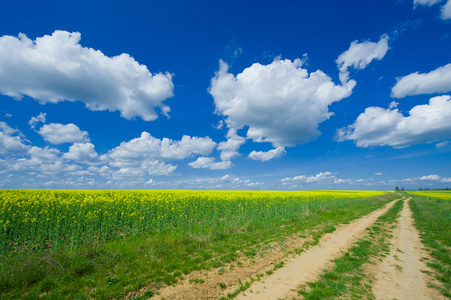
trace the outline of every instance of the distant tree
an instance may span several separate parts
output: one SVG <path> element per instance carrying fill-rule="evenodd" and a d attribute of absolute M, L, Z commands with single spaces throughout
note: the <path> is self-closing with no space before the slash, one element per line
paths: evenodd
<path fill-rule="evenodd" d="M 404 192 L 404 187 L 403 188 L 402 186 L 401 191 Z"/>
<path fill-rule="evenodd" d="M 398 192 L 399 192 L 399 188 L 400 187 L 396 186 L 395 191 Z"/>

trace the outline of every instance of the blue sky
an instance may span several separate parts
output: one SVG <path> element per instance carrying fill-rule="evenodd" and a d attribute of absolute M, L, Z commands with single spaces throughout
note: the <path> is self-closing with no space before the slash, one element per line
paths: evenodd
<path fill-rule="evenodd" d="M 442 188 L 451 186 L 451 0 L 335 1 L 98 1 L 9 1 L 1 4 L 0 21 L 0 188 L 167 189 L 345 189 Z"/>

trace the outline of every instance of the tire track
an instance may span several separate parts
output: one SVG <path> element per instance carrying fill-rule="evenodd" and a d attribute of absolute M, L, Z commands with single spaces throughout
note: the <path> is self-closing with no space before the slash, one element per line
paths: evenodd
<path fill-rule="evenodd" d="M 370 226 L 376 221 L 378 217 L 386 213 L 399 199 L 389 203 L 382 208 L 375 211 L 349 224 L 338 226 L 336 231 L 326 235 L 321 238 L 319 244 L 307 250 L 297 257 L 285 263 L 284 267 L 278 270 L 271 276 L 259 282 L 254 282 L 248 291 L 242 294 L 238 295 L 236 299 L 256 299 L 260 300 L 297 297 L 300 296 L 292 291 L 300 285 L 308 282 L 317 280 L 324 269 L 331 265 L 331 260 L 337 258 L 355 242 L 360 238 L 365 235 L 366 228 Z"/>

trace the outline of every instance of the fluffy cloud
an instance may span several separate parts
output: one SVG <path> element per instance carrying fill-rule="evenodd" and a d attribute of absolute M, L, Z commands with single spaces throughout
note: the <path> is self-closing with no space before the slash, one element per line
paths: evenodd
<path fill-rule="evenodd" d="M 9 169 L 13 171 L 19 171 L 36 172 L 40 174 L 47 175 L 57 175 L 66 174 L 70 172 L 80 171 L 81 167 L 77 165 L 73 164 L 67 164 L 62 161 L 59 150 L 52 148 L 47 147 L 41 148 L 34 146 L 29 149 L 27 153 L 30 158 L 19 158 L 17 159 L 9 165 Z"/>
<path fill-rule="evenodd" d="M 90 164 L 96 164 L 100 162 L 100 160 L 98 155 L 94 148 L 95 148 L 93 144 L 91 143 L 76 143 L 69 147 L 69 151 L 68 153 L 64 153 L 63 157 L 70 160 L 81 163 Z"/>
<path fill-rule="evenodd" d="M 40 113 L 37 117 L 33 117 L 29 120 L 28 124 L 29 124 L 31 128 L 35 128 L 35 126 L 39 123 L 45 123 L 46 121 L 46 113 Z"/>
<path fill-rule="evenodd" d="M 226 142 L 222 142 L 218 144 L 217 149 L 221 151 L 221 160 L 227 161 L 236 156 L 240 154 L 237 150 L 241 147 L 240 146 L 246 142 L 246 139 L 237 135 L 236 129 L 231 128 L 228 132 L 226 138 L 227 136 L 227 140 Z"/>
<path fill-rule="evenodd" d="M 418 179 L 422 180 L 440 180 L 440 176 L 438 175 L 429 175 L 427 176 L 423 176 Z"/>
<path fill-rule="evenodd" d="M 337 140 L 340 142 L 346 140 L 351 140 L 355 141 L 358 147 L 365 147 L 389 145 L 395 148 L 401 148 L 416 144 L 429 143 L 451 138 L 451 96 L 438 96 L 430 99 L 429 104 L 415 106 L 410 111 L 407 118 L 396 109 L 386 109 L 378 107 L 368 107 L 365 112 L 359 115 L 354 123 L 346 128 L 339 129 L 337 133 Z"/>
<path fill-rule="evenodd" d="M 271 142 L 275 147 L 284 146 L 292 146 L 310 141 L 319 136 L 318 124 L 328 119 L 331 115 L 328 109 L 329 105 L 350 95 L 355 84 L 354 80 L 342 85 L 335 85 L 329 76 L 319 70 L 309 74 L 307 70 L 302 68 L 302 62 L 299 58 L 293 61 L 276 58 L 270 65 L 254 64 L 236 76 L 228 72 L 229 67 L 226 62 L 220 61 L 220 68 L 211 81 L 209 93 L 213 96 L 217 114 L 225 116 L 227 127 L 236 130 L 248 126 L 247 137 L 257 142 Z"/>
<path fill-rule="evenodd" d="M 79 45 L 81 34 L 77 32 L 55 31 L 51 36 L 47 35 L 38 38 L 34 41 L 20 33 L 18 38 L 11 36 L 0 36 L 0 93 L 20 100 L 25 95 L 35 99 L 43 104 L 48 102 L 55 103 L 62 101 L 82 101 L 88 109 L 96 111 L 102 110 L 119 111 L 124 118 L 140 117 L 147 121 L 155 120 L 158 116 L 154 108 L 159 108 L 164 115 L 170 111 L 169 107 L 163 104 L 164 100 L 173 96 L 172 75 L 159 73 L 155 74 L 150 73 L 146 66 L 140 64 L 127 54 L 123 54 L 112 57 L 105 56 L 101 51 Z"/>
<path fill-rule="evenodd" d="M 89 142 L 88 133 L 85 131 L 81 131 L 77 125 L 71 123 L 66 125 L 55 123 L 51 123 L 41 127 L 38 132 L 44 139 L 46 141 L 56 145 L 66 143 L 76 143 Z"/>
<path fill-rule="evenodd" d="M 175 171 L 177 167 L 173 165 L 164 163 L 157 160 L 151 159 L 147 159 L 149 160 L 142 161 L 139 166 L 135 167 L 126 167 L 116 170 L 111 173 L 113 179 L 120 179 L 128 177 L 138 177 L 143 178 L 147 174 L 154 176 L 160 176 L 169 175 Z"/>
<path fill-rule="evenodd" d="M 26 152 L 29 147 L 23 143 L 23 139 L 19 136 L 13 134 L 22 134 L 17 130 L 12 128 L 4 122 L 0 122 L 0 154 L 4 154 L 19 155 L 26 153 Z"/>
<path fill-rule="evenodd" d="M 127 142 L 123 142 L 117 147 L 111 150 L 106 156 L 108 158 L 113 160 L 111 165 L 119 167 L 129 167 L 130 165 L 134 166 L 140 164 L 142 160 L 150 159 L 167 160 L 179 160 L 189 157 L 194 154 L 205 155 L 209 155 L 217 144 L 207 137 L 203 138 L 197 137 L 183 136 L 180 141 L 175 141 L 167 138 L 159 139 L 152 136 L 147 132 L 143 132 L 140 137 L 131 140 Z"/>
<path fill-rule="evenodd" d="M 275 149 L 273 149 L 266 152 L 260 151 L 253 151 L 249 154 L 249 158 L 254 159 L 252 160 L 268 161 L 274 158 L 276 158 L 286 154 L 285 148 L 283 147 L 278 147 Z"/>
<path fill-rule="evenodd" d="M 313 176 L 299 175 L 299 176 L 283 178 L 281 182 L 285 185 L 296 183 L 311 184 L 336 184 L 347 183 L 351 183 L 354 181 L 347 179 L 342 179 L 338 178 L 330 172 L 321 172 Z"/>
<path fill-rule="evenodd" d="M 377 43 L 368 41 L 361 42 L 355 41 L 352 42 L 348 50 L 341 54 L 336 61 L 338 67 L 340 71 L 340 79 L 343 84 L 349 80 L 349 75 L 348 68 L 352 67 L 358 70 L 365 69 L 370 62 L 376 59 L 380 60 L 384 57 L 389 48 L 388 43 L 389 36 L 384 34 Z"/>
<path fill-rule="evenodd" d="M 213 170 L 219 170 L 228 169 L 232 166 L 231 161 L 227 161 L 215 162 L 215 159 L 211 157 L 199 157 L 197 160 L 188 164 L 190 166 L 197 169 L 202 168 L 207 168 Z"/>
<path fill-rule="evenodd" d="M 402 98 L 407 96 L 423 94 L 442 93 L 451 91 L 451 63 L 444 66 L 438 68 L 428 73 L 422 73 L 416 72 L 406 76 L 397 79 L 397 83 L 392 89 L 391 96 L 397 98 Z"/>

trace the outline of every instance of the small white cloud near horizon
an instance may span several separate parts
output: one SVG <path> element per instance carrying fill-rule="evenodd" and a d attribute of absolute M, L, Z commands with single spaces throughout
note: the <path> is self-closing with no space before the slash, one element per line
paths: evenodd
<path fill-rule="evenodd" d="M 274 149 L 264 152 L 265 151 L 253 151 L 247 156 L 250 158 L 254 160 L 259 160 L 263 162 L 268 161 L 272 159 L 280 157 L 286 154 L 286 151 L 284 147 L 276 147 L 278 148 Z"/>
<path fill-rule="evenodd" d="M 35 99 L 41 104 L 65 101 L 82 101 L 88 109 L 95 111 L 120 111 L 122 117 L 128 119 L 139 117 L 146 121 L 152 121 L 158 118 L 157 107 L 163 115 L 168 115 L 170 108 L 162 103 L 167 99 L 173 97 L 174 86 L 172 80 L 172 73 L 160 73 L 152 74 L 145 65 L 140 64 L 128 54 L 124 53 L 113 57 L 105 56 L 101 51 L 86 47 L 80 45 L 81 34 L 77 32 L 71 32 L 56 30 L 52 34 L 37 38 L 33 41 L 24 34 L 20 33 L 18 37 L 4 35 L 0 39 L 0 93 L 18 100 L 26 96 Z"/>
<path fill-rule="evenodd" d="M 447 95 L 430 98 L 429 104 L 415 106 L 409 112 L 409 116 L 405 117 L 397 108 L 393 109 L 386 109 L 379 107 L 367 107 L 364 112 L 359 115 L 353 124 L 338 130 L 335 138 L 338 142 L 342 142 L 346 140 L 351 140 L 355 142 L 357 147 L 388 146 L 395 148 L 404 148 L 413 145 L 437 142 L 443 140 L 447 140 L 451 138 L 451 97 Z"/>
<path fill-rule="evenodd" d="M 67 125 L 56 123 L 49 123 L 51 124 L 46 124 L 41 127 L 37 132 L 42 136 L 44 140 L 53 144 L 56 145 L 67 143 L 80 143 L 89 142 L 90 140 L 88 136 L 88 132 L 80 130 L 79 127 L 72 123 L 66 124 Z"/>
<path fill-rule="evenodd" d="M 195 161 L 187 164 L 191 167 L 196 169 L 203 168 L 207 168 L 211 170 L 220 170 L 229 169 L 232 165 L 231 161 L 225 161 L 215 162 L 215 159 L 212 157 L 200 157 Z"/>
<path fill-rule="evenodd" d="M 442 93 L 446 93 L 451 91 L 451 63 L 444 66 L 438 68 L 428 73 L 422 73 L 416 72 L 403 77 L 397 79 L 397 83 L 395 85 L 392 89 L 391 96 L 395 98 L 402 98 L 409 96 L 424 94 Z"/>
<path fill-rule="evenodd" d="M 384 174 L 380 172 L 376 172 L 377 173 L 373 173 L 375 174 L 373 175 L 380 176 Z"/>
<path fill-rule="evenodd" d="M 389 36 L 384 34 L 377 43 L 368 41 L 358 42 L 357 40 L 352 42 L 348 50 L 343 53 L 337 58 L 336 63 L 340 71 L 339 77 L 341 82 L 343 84 L 349 81 L 349 73 L 348 68 L 352 67 L 357 70 L 361 70 L 366 68 L 373 60 L 381 60 L 386 54 L 389 48 L 388 44 Z"/>

